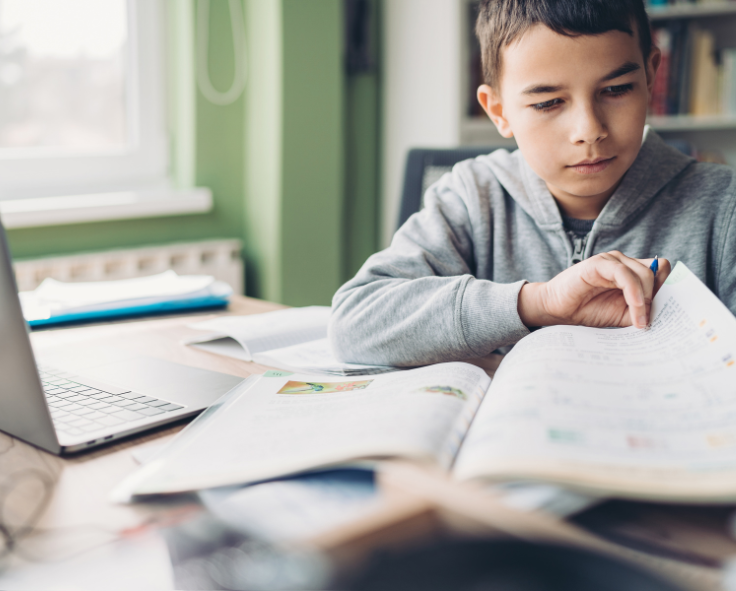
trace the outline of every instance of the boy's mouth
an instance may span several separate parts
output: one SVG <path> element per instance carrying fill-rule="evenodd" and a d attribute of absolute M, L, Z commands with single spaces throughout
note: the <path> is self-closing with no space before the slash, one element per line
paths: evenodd
<path fill-rule="evenodd" d="M 607 158 L 602 157 L 594 159 L 587 159 L 579 162 L 573 165 L 569 165 L 566 167 L 571 169 L 580 174 L 591 174 L 600 172 L 606 169 L 616 157 L 616 156 Z"/>

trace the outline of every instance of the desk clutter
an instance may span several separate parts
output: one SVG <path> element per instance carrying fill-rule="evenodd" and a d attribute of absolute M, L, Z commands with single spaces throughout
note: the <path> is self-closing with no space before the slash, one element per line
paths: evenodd
<path fill-rule="evenodd" d="M 119 572 L 135 573 L 143 558 L 131 550 L 138 545 L 168 554 L 172 589 L 448 589 L 478 589 L 488 582 L 511 581 L 520 589 L 736 590 L 734 525 L 736 448 L 727 435 L 736 431 L 732 392 L 736 320 L 685 266 L 677 265 L 653 302 L 651 326 L 646 330 L 552 327 L 532 332 L 505 357 L 493 379 L 476 365 L 454 362 L 398 371 L 386 367 L 346 368 L 314 344 L 325 340 L 329 309 L 321 307 L 281 310 L 248 316 L 226 316 L 192 325 L 209 333 L 188 342 L 194 348 L 286 368 L 248 377 L 165 444 L 139 447 L 134 456 L 142 465 L 121 481 L 118 475 L 106 488 L 117 508 L 131 506 L 137 512 L 165 509 L 163 518 L 141 527 L 139 544 L 129 531 L 106 533 L 129 554 L 130 567 L 122 568 L 121 553 L 107 552 Z M 0 561 L 0 588 L 39 588 L 33 569 L 3 573 Z M 19 529 L 8 555 L 18 554 L 34 533 Z M 304 356 L 282 356 L 291 347 L 303 347 Z M 76 572 L 88 572 L 82 557 L 74 559 Z M 58 572 L 44 564 L 47 583 Z"/>
<path fill-rule="evenodd" d="M 676 267 L 652 303 L 652 325 L 644 330 L 552 327 L 531 333 L 506 356 L 492 380 L 481 368 L 465 363 L 447 363 L 400 371 L 345 376 L 273 370 L 248 379 L 207 410 L 112 491 L 115 502 L 131 503 L 195 493 L 207 511 L 196 524 L 176 528 L 167 534 L 177 584 L 186 589 L 210 576 L 221 589 L 329 588 L 340 574 L 324 556 L 342 552 L 356 540 L 374 539 L 383 528 L 390 539 L 412 530 L 415 541 L 422 538 L 429 505 L 485 524 L 486 532 L 577 547 L 640 563 L 682 583 L 684 589 L 718 588 L 713 578 L 736 551 L 691 551 L 656 536 L 646 537 L 629 525 L 611 524 L 605 518 L 611 498 L 629 504 L 658 501 L 701 505 L 700 520 L 710 504 L 725 523 L 735 501 L 734 450 L 717 435 L 736 431 L 736 420 L 730 415 L 733 354 L 736 349 L 736 320 L 683 264 Z M 244 318 L 227 318 L 195 325 L 198 329 L 221 330 L 195 345 L 244 359 L 292 345 L 285 320 L 291 315 L 303 347 L 324 338 L 328 309 L 283 310 L 260 315 L 251 333 Z M 405 576 L 423 551 L 412 550 L 375 563 L 341 588 L 392 588 L 385 577 L 408 589 Z M 643 589 L 677 589 L 668 582 L 635 570 Z M 412 501 L 391 509 L 391 477 Z M 403 461 L 431 477 L 390 476 Z M 459 545 L 449 541 L 434 551 L 451 557 Z M 522 545 L 520 552 L 532 559 L 536 546 Z M 230 342 L 216 342 L 241 322 Z M 266 570 L 248 568 L 259 560 Z M 448 568 L 460 571 L 448 557 Z"/>
<path fill-rule="evenodd" d="M 233 291 L 230 285 L 206 275 L 178 275 L 173 269 L 156 275 L 111 281 L 79 282 L 67 283 L 47 277 L 34 291 L 26 291 L 19 294 L 24 316 L 31 327 L 42 327 L 95 320 L 103 320 L 160 313 L 184 312 L 190 310 L 208 309 L 225 307 Z"/>
<path fill-rule="evenodd" d="M 556 483 L 599 496 L 677 502 L 736 502 L 736 420 L 733 384 L 736 367 L 736 317 L 680 262 L 654 298 L 649 328 L 600 329 L 574 326 L 554 326 L 535 331 L 520 341 L 501 363 L 492 381 L 480 367 L 458 361 L 396 372 L 363 375 L 335 381 L 320 374 L 273 372 L 249 378 L 202 414 L 155 459 L 119 487 L 116 498 L 184 492 L 206 488 L 256 482 L 367 459 L 397 458 L 428 463 L 462 481 L 486 480 L 499 481 L 528 480 Z M 307 343 L 323 329 L 304 322 L 298 331 Z M 271 312 L 302 319 L 313 310 Z M 268 348 L 264 332 L 249 343 Z"/>

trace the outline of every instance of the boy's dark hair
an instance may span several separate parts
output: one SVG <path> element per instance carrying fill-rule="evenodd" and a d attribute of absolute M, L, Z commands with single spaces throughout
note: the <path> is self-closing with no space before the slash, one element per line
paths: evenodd
<path fill-rule="evenodd" d="M 480 0 L 476 25 L 476 34 L 480 42 L 484 81 L 498 91 L 502 60 L 502 50 L 536 24 L 542 24 L 559 34 L 569 36 L 594 35 L 616 30 L 633 35 L 632 24 L 636 27 L 645 64 L 652 49 L 650 23 L 642 0 Z"/>

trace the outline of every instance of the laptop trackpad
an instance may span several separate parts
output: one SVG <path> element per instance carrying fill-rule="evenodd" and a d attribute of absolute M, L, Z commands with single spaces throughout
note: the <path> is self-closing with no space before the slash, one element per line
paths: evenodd
<path fill-rule="evenodd" d="M 139 356 L 81 370 L 79 374 L 146 395 L 200 408 L 208 406 L 241 382 L 244 378 L 192 367 L 146 356 Z"/>

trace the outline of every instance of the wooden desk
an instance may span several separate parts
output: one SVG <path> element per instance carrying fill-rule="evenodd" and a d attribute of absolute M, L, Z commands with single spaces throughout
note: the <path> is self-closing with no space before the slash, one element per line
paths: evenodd
<path fill-rule="evenodd" d="M 0 478 L 31 470 L 46 475 L 53 488 L 50 499 L 36 525 L 36 532 L 24 541 L 22 551 L 45 560 L 64 560 L 124 536 L 142 532 L 149 525 L 171 523 L 185 519 L 201 509 L 187 497 L 171 502 L 119 505 L 109 502 L 109 493 L 123 478 L 139 467 L 131 454 L 136 449 L 171 437 L 182 428 L 182 424 L 169 427 L 70 458 L 58 458 L 0 433 Z M 404 537 L 428 535 L 438 525 L 471 535 L 502 533 L 524 537 L 566 540 L 610 551 L 689 581 L 691 589 L 718 589 L 719 572 L 712 565 L 696 566 L 653 558 L 603 543 L 581 530 L 562 526 L 553 519 L 527 517 L 505 510 L 498 501 L 476 489 L 455 484 L 439 475 L 431 475 L 411 467 L 388 474 L 386 482 L 391 501 L 381 513 L 314 541 L 315 545 L 334 553 L 375 546 Z M 202 334 L 186 325 L 213 316 L 207 313 L 38 332 L 31 335 L 35 350 L 40 358 L 77 345 L 92 346 L 103 351 L 110 345 L 176 362 L 244 377 L 265 371 L 265 367 L 212 354 L 183 345 L 183 341 Z M 736 555 L 736 543 L 712 523 L 699 523 L 703 514 L 687 515 L 678 521 L 678 511 L 659 507 L 640 518 L 640 524 L 659 511 L 652 527 L 671 547 L 702 552 L 716 559 Z M 7 522 L 21 523 L 43 497 L 38 480 L 28 479 L 6 499 L 3 509 Z M 282 306 L 248 298 L 236 297 L 226 314 L 251 314 L 275 310 Z M 486 360 L 478 364 L 494 370 L 497 360 Z M 14 557 L 11 567 L 24 568 L 24 561 Z"/>

